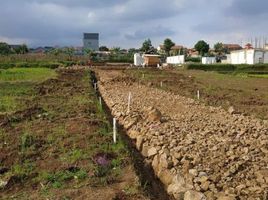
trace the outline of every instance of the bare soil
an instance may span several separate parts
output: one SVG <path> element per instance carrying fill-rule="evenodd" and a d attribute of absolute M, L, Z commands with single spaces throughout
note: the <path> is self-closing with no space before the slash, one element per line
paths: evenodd
<path fill-rule="evenodd" d="M 29 108 L 14 113 L 8 116 L 6 115 L 0 116 L 0 199 L 103 199 L 149 199 L 144 193 L 134 169 L 132 161 L 123 142 L 119 137 L 120 142 L 116 145 L 111 144 L 110 126 L 105 114 L 97 105 L 97 100 L 96 95 L 91 86 L 88 71 L 82 70 L 70 70 L 59 70 L 57 78 L 48 80 L 41 84 L 36 86 L 37 96 L 31 103 Z M 108 159 L 108 165 L 102 166 L 95 162 L 94 157 L 99 153 L 112 153 L 113 157 Z"/>

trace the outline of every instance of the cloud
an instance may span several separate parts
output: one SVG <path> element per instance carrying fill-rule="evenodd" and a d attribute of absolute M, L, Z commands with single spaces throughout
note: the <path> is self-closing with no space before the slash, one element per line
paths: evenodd
<path fill-rule="evenodd" d="M 264 14 L 267 15 L 268 5 L 268 1 L 266 0 L 253 0 L 255 1 L 249 0 L 234 0 L 232 4 L 230 5 L 226 11 L 226 13 L 231 15 L 234 16 L 248 17 L 259 16 Z"/>
<path fill-rule="evenodd" d="M 149 38 L 157 45 L 165 38 L 169 37 L 177 43 L 189 46 L 193 45 L 196 41 L 202 38 L 213 41 L 219 38 L 228 41 L 235 40 L 252 35 L 268 35 L 268 29 L 266 20 L 268 16 L 267 12 L 268 2 L 267 0 L 197 0 L 127 0 L 22 0 L 0 1 L 1 10 L 0 15 L 0 40 L 4 40 L 12 43 L 18 42 L 23 40 L 32 46 L 47 45 L 65 45 L 82 46 L 82 32 L 100 32 L 100 43 L 107 46 L 138 47 L 144 39 Z"/>
<path fill-rule="evenodd" d="M 175 32 L 169 28 L 165 27 L 163 27 L 159 25 L 160 26 L 154 27 L 152 27 L 148 29 L 140 29 L 131 34 L 125 34 L 125 37 L 126 39 L 135 40 L 145 39 L 155 37 L 166 37 L 171 36 L 175 34 Z"/>

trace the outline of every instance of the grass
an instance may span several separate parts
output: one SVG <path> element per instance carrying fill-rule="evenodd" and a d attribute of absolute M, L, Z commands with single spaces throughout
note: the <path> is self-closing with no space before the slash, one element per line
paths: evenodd
<path fill-rule="evenodd" d="M 34 78 L 28 74 L 24 75 L 19 72 L 19 76 L 11 73 L 1 73 L 2 78 L 0 84 L 6 84 L 6 91 L 0 90 L 0 91 L 14 100 L 8 110 L 6 105 L 5 110 L 13 111 L 20 110 L 27 106 L 25 102 L 29 102 L 29 106 L 38 101 L 38 106 L 42 107 L 46 114 L 39 117 L 35 117 L 18 122 L 13 130 L 6 129 L 0 132 L 0 146 L 5 150 L 14 154 L 14 162 L 7 165 L 10 169 L 10 176 L 17 175 L 22 178 L 22 184 L 17 186 L 24 192 L 18 192 L 15 197 L 20 197 L 23 193 L 32 192 L 38 196 L 54 199 L 64 199 L 62 195 L 66 190 L 80 188 L 99 186 L 106 186 L 119 181 L 123 180 L 124 172 L 124 168 L 130 161 L 127 147 L 118 134 L 118 143 L 113 143 L 112 127 L 104 109 L 99 103 L 99 99 L 94 90 L 89 83 L 91 82 L 87 73 L 74 74 L 63 78 L 60 75 L 61 81 L 69 84 L 55 85 L 48 83 L 46 87 L 56 89 L 51 91 L 50 95 L 38 95 L 35 91 L 35 86 L 42 80 L 46 80 L 46 78 L 39 76 Z M 108 166 L 100 166 L 93 157 L 101 153 L 111 155 Z M 39 188 L 34 191 L 24 187 L 29 185 L 33 185 Z M 50 74 L 51 70 L 48 70 L 49 77 L 53 77 L 54 71 Z M 19 69 L 9 69 L 13 72 Z M 128 193 L 133 193 L 131 187 Z M 7 145 L 3 142 L 7 141 Z"/>
<path fill-rule="evenodd" d="M 13 82 L 11 83 L 18 82 L 42 82 L 46 80 L 48 78 L 54 78 L 57 76 L 56 75 L 55 71 L 50 69 L 44 68 L 10 68 L 12 69 L 0 70 L 0 83 L 3 82 Z"/>
<path fill-rule="evenodd" d="M 8 113 L 13 111 L 25 109 L 27 106 L 26 104 L 32 100 L 35 96 L 34 91 L 34 87 L 37 83 L 41 83 L 47 79 L 56 77 L 56 74 L 54 70 L 43 68 L 11 68 L 13 69 L 1 70 L 0 71 L 0 114 L 4 112 Z"/>

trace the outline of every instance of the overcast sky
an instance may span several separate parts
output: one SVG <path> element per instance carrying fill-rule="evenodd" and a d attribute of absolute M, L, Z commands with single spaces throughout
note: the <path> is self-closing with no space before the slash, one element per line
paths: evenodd
<path fill-rule="evenodd" d="M 100 45 L 105 45 L 109 47 L 119 46 L 123 48 L 136 47 L 140 47 L 142 43 L 145 39 L 150 38 L 154 46 L 158 46 L 167 37 L 172 39 L 175 43 L 189 47 L 193 46 L 198 40 L 203 39 L 212 45 L 219 40 L 225 43 L 240 43 L 245 41 L 252 37 L 261 37 L 268 36 L 268 0 L 0 0 L 0 41 L 4 41 L 13 44 L 24 43 L 35 47 L 43 45 L 76 46 L 82 46 L 82 36 L 83 32 L 100 32 Z"/>

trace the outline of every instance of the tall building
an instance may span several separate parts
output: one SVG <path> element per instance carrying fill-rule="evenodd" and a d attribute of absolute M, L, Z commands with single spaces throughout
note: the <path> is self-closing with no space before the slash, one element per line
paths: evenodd
<path fill-rule="evenodd" d="M 99 50 L 99 33 L 84 33 L 83 42 L 83 47 L 86 49 L 91 49 L 97 51 Z"/>

